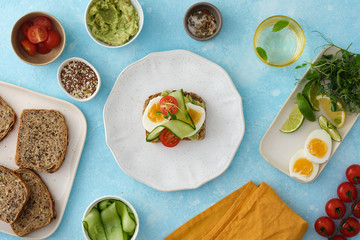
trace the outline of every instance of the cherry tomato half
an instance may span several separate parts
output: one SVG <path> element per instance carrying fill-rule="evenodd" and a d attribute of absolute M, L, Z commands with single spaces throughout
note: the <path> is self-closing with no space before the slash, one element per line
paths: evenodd
<path fill-rule="evenodd" d="M 334 222 L 328 217 L 324 216 L 319 218 L 315 221 L 315 222 L 314 226 L 315 230 L 319 235 L 324 236 L 329 236 L 333 234 L 335 230 L 335 226 Z"/>
<path fill-rule="evenodd" d="M 348 182 L 343 182 L 338 186 L 337 193 L 340 199 L 345 202 L 351 202 L 356 198 L 357 194 L 357 190 L 355 186 L 352 183 Z"/>
<path fill-rule="evenodd" d="M 360 165 L 356 164 L 352 164 L 354 165 L 349 166 L 346 171 L 346 176 L 349 181 L 354 184 L 360 184 Z"/>
<path fill-rule="evenodd" d="M 34 25 L 38 25 L 42 26 L 48 30 L 48 31 L 51 30 L 52 26 L 51 22 L 47 17 L 41 16 L 37 16 L 39 17 L 35 17 L 34 21 L 33 19 L 33 23 Z"/>
<path fill-rule="evenodd" d="M 42 54 L 46 54 L 50 52 L 52 50 L 47 47 L 46 46 L 44 42 L 42 42 L 37 44 L 36 45 L 36 49 L 38 53 Z"/>
<path fill-rule="evenodd" d="M 29 41 L 30 40 L 25 39 L 20 42 L 21 45 L 28 55 L 33 56 L 36 52 L 36 46 Z"/>
<path fill-rule="evenodd" d="M 163 145 L 167 147 L 175 147 L 180 141 L 181 140 L 177 137 L 167 129 L 164 129 L 161 134 L 160 136 L 160 140 Z"/>
<path fill-rule="evenodd" d="M 42 42 L 46 40 L 48 36 L 48 32 L 47 31 L 43 26 L 37 25 L 33 25 L 28 29 L 28 33 L 27 33 L 29 41 L 34 44 Z"/>
<path fill-rule="evenodd" d="M 353 214 L 356 218 L 360 218 L 360 202 L 358 202 L 356 206 L 355 206 L 353 210 Z M 353 207 L 355 203 L 351 206 Z"/>
<path fill-rule="evenodd" d="M 159 104 L 160 102 L 160 109 L 161 113 L 165 116 L 168 116 L 168 112 L 171 114 L 175 114 L 178 110 L 178 104 L 177 99 L 171 96 L 164 96 L 166 97 L 161 98 Z"/>
<path fill-rule="evenodd" d="M 335 237 L 331 239 L 333 240 L 348 240 L 346 238 L 340 235 L 335 235 L 337 236 L 333 236 Z"/>
<path fill-rule="evenodd" d="M 21 27 L 22 33 L 27 39 L 27 34 L 28 30 L 33 24 L 29 21 L 25 21 L 22 25 Z"/>
<path fill-rule="evenodd" d="M 53 30 L 49 30 L 48 33 L 48 37 L 45 41 L 45 43 L 44 41 L 46 47 L 50 49 L 56 48 L 60 43 L 61 38 L 59 33 L 58 32 Z"/>
<path fill-rule="evenodd" d="M 359 233 L 360 229 L 360 225 L 357 219 L 353 218 L 354 217 L 349 217 L 346 222 L 342 225 L 342 227 L 340 231 L 344 236 L 349 237 L 353 237 L 357 235 Z"/>
<path fill-rule="evenodd" d="M 333 219 L 339 219 L 343 217 L 346 211 L 345 204 L 339 199 L 335 198 L 328 201 L 325 206 L 325 210 L 328 216 Z"/>

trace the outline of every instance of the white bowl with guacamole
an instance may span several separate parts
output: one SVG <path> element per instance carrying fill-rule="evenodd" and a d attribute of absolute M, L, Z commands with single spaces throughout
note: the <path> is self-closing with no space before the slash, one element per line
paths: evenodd
<path fill-rule="evenodd" d="M 144 20 L 144 16 L 142 8 L 140 4 L 137 0 L 91 0 L 89 3 L 85 13 L 85 25 L 88 32 L 92 39 L 99 44 L 105 47 L 112 48 L 119 48 L 127 45 L 134 41 L 141 31 Z"/>

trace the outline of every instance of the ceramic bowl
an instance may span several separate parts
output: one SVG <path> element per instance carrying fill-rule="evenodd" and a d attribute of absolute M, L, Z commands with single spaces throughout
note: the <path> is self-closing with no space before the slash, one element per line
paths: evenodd
<path fill-rule="evenodd" d="M 87 31 L 90 36 L 95 42 L 104 47 L 111 48 L 118 48 L 123 47 L 129 44 L 135 40 L 137 38 L 141 31 L 144 23 L 144 16 L 142 8 L 140 4 L 137 0 L 130 0 L 131 3 L 137 12 L 139 17 L 139 21 L 138 23 L 139 27 L 138 31 L 135 36 L 132 36 L 127 42 L 122 45 L 114 46 L 108 45 L 108 44 L 97 39 L 93 36 L 89 27 L 86 22 L 86 21 L 88 10 L 92 2 L 96 0 L 91 0 L 88 5 L 85 12 L 84 17 L 84 23 Z"/>
<path fill-rule="evenodd" d="M 82 102 L 84 102 L 88 101 L 92 99 L 96 96 L 99 91 L 101 84 L 101 79 L 99 74 L 95 67 L 85 60 L 81 58 L 75 57 L 73 57 L 66 60 L 60 65 L 58 69 L 57 76 L 58 82 L 63 91 L 70 97 L 75 100 Z M 97 87 L 95 91 L 92 95 L 87 98 L 81 99 L 83 98 L 77 98 L 70 94 L 64 87 L 62 82 L 61 81 L 61 73 L 65 65 L 72 61 L 77 61 L 82 62 L 89 66 L 95 73 L 97 77 L 98 81 L 98 83 Z"/>
<path fill-rule="evenodd" d="M 37 11 L 35 12 L 31 12 L 25 15 L 18 20 L 15 24 L 12 29 L 11 36 L 11 43 L 14 51 L 17 56 L 23 61 L 29 64 L 39 66 L 48 64 L 56 60 L 62 53 L 65 47 L 66 41 L 66 36 L 65 31 L 63 27 L 59 21 L 53 16 L 49 14 L 44 12 Z M 24 22 L 28 21 L 32 21 L 36 16 L 44 16 L 51 20 L 52 25 L 52 29 L 57 31 L 61 35 L 61 40 L 59 45 L 46 54 L 42 54 L 36 53 L 32 56 L 28 55 L 22 47 L 19 41 L 26 39 L 22 32 L 21 27 Z"/>
<path fill-rule="evenodd" d="M 193 5 L 187 10 L 184 16 L 183 22 L 186 33 L 192 38 L 199 41 L 206 41 L 211 39 L 218 35 L 222 27 L 222 16 L 218 8 L 211 4 L 206 2 L 201 2 Z M 207 37 L 199 37 L 191 33 L 188 26 L 188 20 L 191 15 L 192 14 L 197 11 L 199 11 L 200 10 L 206 10 L 210 12 L 215 18 L 215 19 L 217 26 L 216 31 L 211 36 Z"/>
<path fill-rule="evenodd" d="M 135 209 L 129 202 L 122 198 L 117 196 L 104 196 L 95 200 L 89 205 L 84 213 L 83 217 L 82 219 L 84 220 L 86 215 L 90 212 L 92 208 L 96 206 L 101 201 L 109 199 L 118 200 L 122 202 L 130 208 L 134 215 L 135 216 L 136 226 L 134 233 L 131 239 L 129 240 L 135 240 L 137 237 L 139 230 L 139 226 L 140 224 L 138 215 Z M 91 240 L 83 224 L 82 225 L 81 223 L 84 236 L 87 240 Z"/>

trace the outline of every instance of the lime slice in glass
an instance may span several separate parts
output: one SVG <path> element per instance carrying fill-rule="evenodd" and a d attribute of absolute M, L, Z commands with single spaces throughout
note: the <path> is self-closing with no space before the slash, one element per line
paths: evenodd
<path fill-rule="evenodd" d="M 298 129 L 299 129 L 302 124 L 304 120 L 304 117 L 300 111 L 296 103 L 292 108 L 290 113 L 288 117 L 282 126 L 280 130 L 281 132 L 288 133 L 294 132 Z"/>

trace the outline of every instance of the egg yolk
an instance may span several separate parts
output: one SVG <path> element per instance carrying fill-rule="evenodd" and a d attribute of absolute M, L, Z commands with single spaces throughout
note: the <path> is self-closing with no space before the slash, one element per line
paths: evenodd
<path fill-rule="evenodd" d="M 312 162 L 311 162 L 305 158 L 299 158 L 301 159 L 297 159 L 293 167 L 293 172 L 298 173 L 301 175 L 303 175 L 310 176 L 313 171 L 313 166 Z"/>
<path fill-rule="evenodd" d="M 160 110 L 160 103 L 154 103 L 151 107 L 148 113 L 148 117 L 152 122 L 157 123 L 164 121 L 164 118 L 162 114 L 158 114 L 158 113 Z"/>
<path fill-rule="evenodd" d="M 315 156 L 316 157 L 320 158 L 324 157 L 328 150 L 327 144 L 323 141 L 320 139 L 315 138 L 311 140 L 308 145 L 308 149 L 311 155 Z"/>
<path fill-rule="evenodd" d="M 190 116 L 193 121 L 194 124 L 197 124 L 199 121 L 201 117 L 201 114 L 191 108 L 189 108 L 189 112 Z"/>

